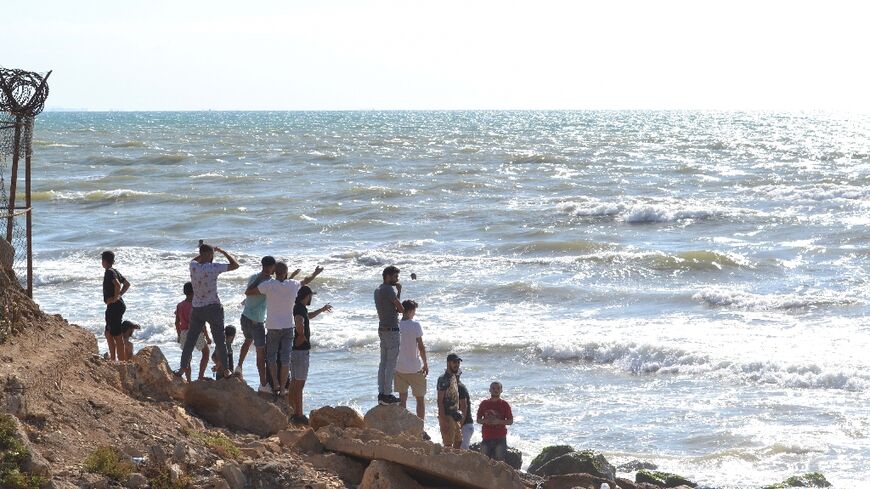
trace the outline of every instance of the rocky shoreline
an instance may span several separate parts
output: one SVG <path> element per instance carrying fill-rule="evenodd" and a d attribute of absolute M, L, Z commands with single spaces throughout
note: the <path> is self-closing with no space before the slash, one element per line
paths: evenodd
<path fill-rule="evenodd" d="M 675 474 L 656 472 L 654 466 L 639 461 L 614 468 L 601 453 L 564 446 L 546 447 L 523 472 L 520 452 L 514 452 L 507 463 L 495 462 L 477 452 L 454 450 L 422 439 L 423 422 L 399 406 L 376 406 L 364 415 L 347 406 L 325 406 L 310 412 L 310 426 L 291 425 L 287 408 L 257 394 L 240 379 L 184 383 L 173 376 L 162 352 L 156 347 L 142 348 L 129 363 L 113 364 L 99 356 L 94 335 L 56 315 L 45 315 L 6 274 L 1 274 L 4 304 L 0 325 L 3 341 L 0 345 L 0 451 L 0 488 L 68 488 L 241 489 L 251 488 L 372 489 L 563 489 L 608 487 L 626 489 L 684 488 L 700 486 Z M 830 486 L 821 474 L 803 474 L 764 489 Z"/>

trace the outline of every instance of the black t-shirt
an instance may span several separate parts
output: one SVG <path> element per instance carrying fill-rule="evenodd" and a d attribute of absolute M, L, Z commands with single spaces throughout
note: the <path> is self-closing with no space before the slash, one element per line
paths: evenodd
<path fill-rule="evenodd" d="M 469 424 L 473 424 L 474 421 L 471 415 L 471 406 L 470 395 L 466 387 L 460 381 L 458 383 L 459 396 L 460 400 L 465 399 L 466 401 L 466 410 L 464 414 L 464 417 L 461 423 L 463 425 Z"/>
<path fill-rule="evenodd" d="M 115 295 L 114 281 L 116 280 L 123 285 L 126 280 L 118 271 L 113 268 L 105 269 L 103 284 L 103 291 L 104 301 L 107 300 Z"/>
<path fill-rule="evenodd" d="M 306 306 L 302 304 L 296 304 L 293 309 L 294 321 L 295 326 L 295 316 L 302 316 L 303 318 L 305 341 L 302 345 L 297 347 L 295 342 L 296 338 L 296 330 L 294 325 L 294 337 L 293 350 L 310 350 L 310 328 L 309 323 L 308 310 Z"/>
<path fill-rule="evenodd" d="M 443 405 L 444 414 L 450 416 L 459 411 L 459 399 L 451 399 L 447 394 L 449 391 L 451 381 L 454 376 L 453 374 L 445 373 L 437 379 L 437 391 L 445 391 L 445 395 L 443 399 L 444 407 Z M 460 385 L 457 378 L 457 386 Z"/>

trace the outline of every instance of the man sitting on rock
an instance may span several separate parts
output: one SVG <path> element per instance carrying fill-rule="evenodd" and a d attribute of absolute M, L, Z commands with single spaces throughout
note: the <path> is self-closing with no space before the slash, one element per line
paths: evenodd
<path fill-rule="evenodd" d="M 458 355 L 452 353 L 447 356 L 447 368 L 444 374 L 437 379 L 437 399 L 439 424 L 444 446 L 459 449 L 462 443 L 461 428 L 460 423 L 464 417 L 460 408 L 459 384 L 458 377 L 462 360 Z"/>
<path fill-rule="evenodd" d="M 493 459 L 499 461 L 505 461 L 507 449 L 506 438 L 507 430 L 506 426 L 514 423 L 510 405 L 500 397 L 503 389 L 501 382 L 492 382 L 490 386 L 491 398 L 481 402 L 478 409 L 476 418 L 478 423 L 482 424 L 482 437 L 481 452 Z"/>

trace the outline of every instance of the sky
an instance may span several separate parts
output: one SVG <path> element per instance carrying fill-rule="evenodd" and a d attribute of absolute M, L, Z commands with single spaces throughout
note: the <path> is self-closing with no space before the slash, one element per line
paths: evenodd
<path fill-rule="evenodd" d="M 867 19 L 870 12 L 868 2 L 824 1 L 809 2 L 717 0 L 689 1 L 412 1 L 178 1 L 150 0 L 146 2 L 44 0 L 16 3 L 15 9 L 4 9 L 0 42 L 0 67 L 52 72 L 47 107 L 98 110 L 258 110 L 664 109 L 870 111 Z"/>

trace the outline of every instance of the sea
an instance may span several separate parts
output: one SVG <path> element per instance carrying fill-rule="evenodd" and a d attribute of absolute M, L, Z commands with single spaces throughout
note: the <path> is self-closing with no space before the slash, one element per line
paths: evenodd
<path fill-rule="evenodd" d="M 221 275 L 218 287 L 229 324 L 238 326 L 245 285 L 263 255 L 274 255 L 305 275 L 320 265 L 326 270 L 313 282 L 315 308 L 329 302 L 335 309 L 312 320 L 312 355 L 304 408 L 346 404 L 364 412 L 376 404 L 379 353 L 373 295 L 386 265 L 400 267 L 403 297 L 416 300 L 430 362 L 425 429 L 438 441 L 435 382 L 449 352 L 459 353 L 474 407 L 487 396 L 490 381 L 501 381 L 515 417 L 507 443 L 523 452 L 525 466 L 545 446 L 561 443 L 602 452 L 614 465 L 640 459 L 713 488 L 746 488 L 775 483 L 795 474 L 819 470 L 838 488 L 870 487 L 870 118 L 870 114 L 674 111 L 45 112 L 36 118 L 33 146 L 35 297 L 42 307 L 94 332 L 104 352 L 101 251 L 117 252 L 117 269 L 130 280 L 126 318 L 142 324 L 135 346 L 159 345 L 174 369 L 181 356 L 174 329 L 174 311 L 200 238 L 237 257 L 242 269 Z M 252 387 L 258 384 L 253 350 L 245 363 L 244 377 Z"/>

